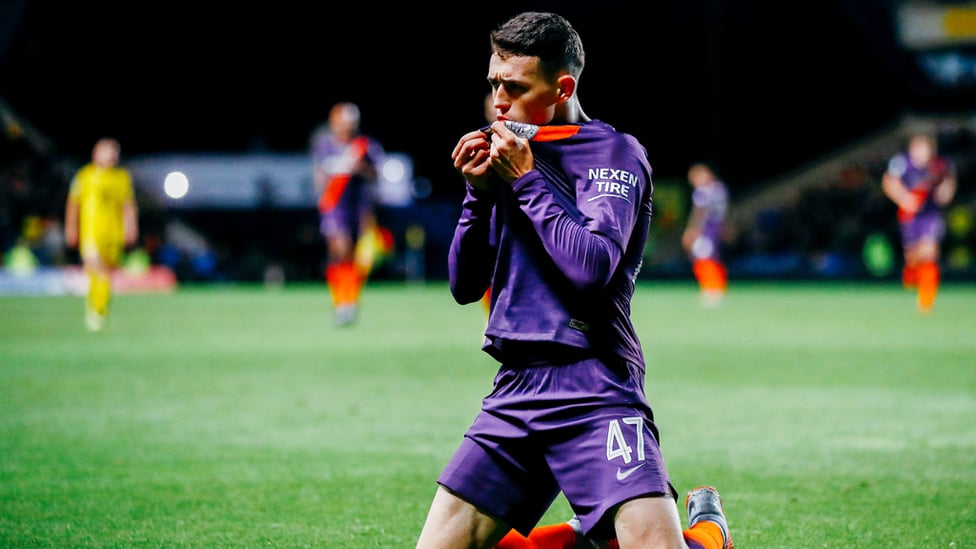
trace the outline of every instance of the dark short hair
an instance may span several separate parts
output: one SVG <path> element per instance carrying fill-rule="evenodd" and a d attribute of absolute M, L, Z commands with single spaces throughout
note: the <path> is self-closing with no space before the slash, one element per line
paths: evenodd
<path fill-rule="evenodd" d="M 567 19 L 557 14 L 548 12 L 523 12 L 502 23 L 491 32 L 490 37 L 492 52 L 502 55 L 527 56 L 538 57 L 544 70 L 550 75 L 564 69 L 578 78 L 584 68 L 585 56 L 582 42 L 577 32 Z"/>

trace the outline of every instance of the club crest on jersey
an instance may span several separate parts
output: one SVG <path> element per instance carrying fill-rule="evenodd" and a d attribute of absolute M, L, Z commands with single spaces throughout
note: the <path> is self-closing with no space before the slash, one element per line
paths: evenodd
<path fill-rule="evenodd" d="M 531 124 L 507 120 L 504 123 L 507 128 L 517 135 L 531 140 L 539 131 L 539 126 Z"/>
<path fill-rule="evenodd" d="M 586 200 L 591 201 L 604 197 L 619 198 L 631 202 L 639 180 L 636 174 L 624 170 L 612 168 L 589 168 L 588 177 L 592 184 L 592 189 L 596 191 L 595 195 Z"/>

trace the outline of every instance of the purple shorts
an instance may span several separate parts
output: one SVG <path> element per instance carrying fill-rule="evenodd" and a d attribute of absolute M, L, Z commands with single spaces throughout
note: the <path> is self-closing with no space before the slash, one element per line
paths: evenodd
<path fill-rule="evenodd" d="M 320 233 L 327 238 L 334 236 L 348 236 L 354 241 L 359 239 L 362 222 L 370 213 L 373 209 L 374 205 L 370 197 L 368 188 L 357 179 L 353 179 L 348 185 L 334 208 L 327 212 L 320 211 Z"/>
<path fill-rule="evenodd" d="M 923 240 L 933 240 L 940 243 L 945 234 L 945 224 L 940 211 L 928 211 L 919 214 L 909 221 L 900 223 L 900 228 L 902 243 L 904 247 L 909 247 Z"/>
<path fill-rule="evenodd" d="M 349 213 L 339 210 L 333 210 L 331 213 L 320 213 L 320 233 L 325 237 L 344 235 L 353 235 L 354 224 Z"/>
<path fill-rule="evenodd" d="M 338 207 L 327 213 L 320 213 L 320 233 L 327 238 L 335 236 L 347 236 L 354 241 L 358 240 L 361 230 L 362 220 L 366 213 L 365 211 Z"/>
<path fill-rule="evenodd" d="M 495 379 L 493 391 L 484 399 L 481 411 L 465 434 L 460 446 L 439 477 L 437 482 L 484 512 L 505 521 L 510 526 L 527 536 L 562 490 L 580 520 L 584 531 L 593 537 L 606 539 L 613 536 L 613 517 L 607 512 L 617 505 L 640 496 L 667 496 L 677 499 L 660 451 L 657 429 L 643 390 L 644 372 L 639 365 L 622 363 L 611 367 L 595 357 L 557 366 L 501 367 Z"/>

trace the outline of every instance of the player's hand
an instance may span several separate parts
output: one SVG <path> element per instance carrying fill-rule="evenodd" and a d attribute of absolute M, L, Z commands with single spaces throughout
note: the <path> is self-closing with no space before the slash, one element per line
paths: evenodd
<path fill-rule="evenodd" d="M 933 199 L 938 206 L 943 207 L 947 206 L 954 198 L 956 191 L 957 184 L 955 178 L 951 177 L 946 177 L 936 185 L 933 191 Z"/>
<path fill-rule="evenodd" d="M 904 194 L 901 201 L 899 203 L 899 208 L 909 215 L 914 215 L 920 208 L 925 198 L 924 194 L 917 192 L 911 192 L 911 191 Z"/>
<path fill-rule="evenodd" d="M 528 139 L 519 136 L 507 128 L 504 122 L 496 121 L 491 124 L 490 148 L 489 161 L 493 172 L 506 182 L 510 183 L 534 169 L 534 157 L 529 145 Z"/>
<path fill-rule="evenodd" d="M 468 133 L 461 137 L 452 153 L 452 158 L 455 169 L 459 171 L 466 181 L 475 188 L 481 190 L 487 190 L 491 187 L 490 178 L 489 152 L 491 147 L 488 134 L 479 130 Z"/>

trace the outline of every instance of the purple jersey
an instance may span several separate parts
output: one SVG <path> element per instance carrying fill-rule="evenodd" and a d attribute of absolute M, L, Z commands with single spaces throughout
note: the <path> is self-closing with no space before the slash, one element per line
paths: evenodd
<path fill-rule="evenodd" d="M 358 136 L 348 143 L 337 142 L 330 130 L 323 129 L 314 133 L 310 141 L 309 151 L 317 180 L 324 188 L 318 190 L 322 193 L 319 203 L 319 208 L 322 215 L 321 231 L 326 235 L 341 231 L 357 236 L 362 216 L 372 208 L 374 190 L 370 185 L 373 181 L 355 172 L 355 167 L 362 159 L 378 168 L 385 152 L 377 140 L 364 136 Z"/>
<path fill-rule="evenodd" d="M 942 218 L 942 209 L 933 199 L 933 188 L 944 179 L 952 175 L 953 166 L 945 159 L 937 156 L 932 158 L 926 166 L 916 166 L 912 162 L 908 152 L 901 152 L 890 159 L 887 169 L 888 174 L 899 179 L 909 192 L 921 198 L 921 205 L 917 211 L 912 213 L 899 209 L 898 215 L 899 227 L 903 245 L 910 246 L 922 240 L 930 240 L 941 241 L 945 234 L 945 224 Z"/>
<path fill-rule="evenodd" d="M 469 185 L 449 254 L 450 286 L 455 299 L 461 304 L 478 301 L 491 286 L 491 306 L 484 349 L 503 362 L 506 358 L 505 346 L 518 346 L 520 356 L 534 345 L 544 348 L 555 343 L 644 365 L 639 339 L 630 320 L 630 303 L 641 264 L 651 218 L 652 172 L 643 146 L 632 136 L 620 133 L 601 121 L 589 121 L 568 137 L 541 141 L 537 135 L 531 142 L 536 169 L 509 184 L 498 183 L 496 192 L 479 192 Z"/>
<path fill-rule="evenodd" d="M 908 152 L 901 152 L 892 157 L 888 164 L 887 170 L 888 174 L 900 179 L 905 188 L 923 199 L 922 203 L 915 215 L 919 215 L 937 212 L 941 209 L 932 198 L 932 190 L 938 183 L 951 174 L 952 166 L 946 159 L 939 157 L 932 158 L 926 166 L 916 166 L 912 162 Z M 909 216 L 901 215 L 902 221 L 908 221 Z"/>
<path fill-rule="evenodd" d="M 691 253 L 694 259 L 719 258 L 721 237 L 728 207 L 729 198 L 727 188 L 723 182 L 714 179 L 697 187 L 692 192 L 693 217 L 698 225 L 699 235 L 692 246 Z"/>

